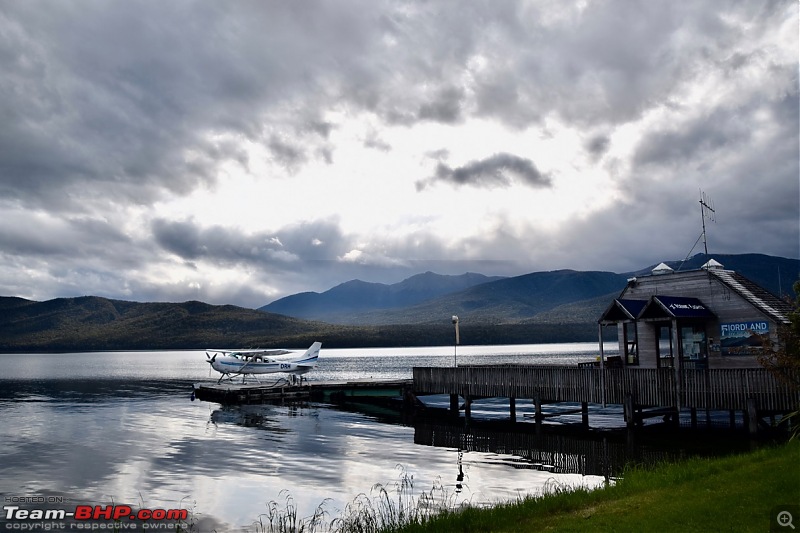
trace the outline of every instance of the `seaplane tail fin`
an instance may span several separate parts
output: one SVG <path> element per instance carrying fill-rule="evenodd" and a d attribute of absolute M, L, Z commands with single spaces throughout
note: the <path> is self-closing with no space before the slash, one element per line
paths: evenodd
<path fill-rule="evenodd" d="M 314 342 L 311 346 L 295 363 L 299 366 L 313 368 L 317 366 L 320 348 L 321 348 L 321 342 Z"/>

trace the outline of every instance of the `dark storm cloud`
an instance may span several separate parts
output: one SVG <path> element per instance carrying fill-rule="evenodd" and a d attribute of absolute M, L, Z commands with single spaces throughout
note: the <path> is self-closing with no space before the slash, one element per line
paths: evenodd
<path fill-rule="evenodd" d="M 595 160 L 602 156 L 608 149 L 610 144 L 610 138 L 605 135 L 597 135 L 590 138 L 585 145 L 586 149 Z"/>
<path fill-rule="evenodd" d="M 152 224 L 153 237 L 159 246 L 187 261 L 204 260 L 217 265 L 234 265 L 241 264 L 266 268 L 298 268 L 299 264 L 309 261 L 333 260 L 350 250 L 348 239 L 335 223 L 321 221 L 300 223 L 289 225 L 274 233 L 260 232 L 244 234 L 239 230 L 217 226 L 204 228 L 193 221 L 171 221 L 157 218 Z"/>
<path fill-rule="evenodd" d="M 303 150 L 284 141 L 277 136 L 273 136 L 268 142 L 268 146 L 274 158 L 283 166 L 290 170 L 296 169 L 300 165 L 306 161 L 306 156 Z"/>
<path fill-rule="evenodd" d="M 462 88 L 453 88 L 442 89 L 433 101 L 423 104 L 420 109 L 419 114 L 419 118 L 424 119 L 428 119 L 443 123 L 456 123 L 462 119 L 462 101 L 464 98 L 464 92 Z"/>
<path fill-rule="evenodd" d="M 532 161 L 508 153 L 499 153 L 485 159 L 472 161 L 461 167 L 452 168 L 444 163 L 438 163 L 435 176 L 417 182 L 417 190 L 423 190 L 429 185 L 440 181 L 459 186 L 466 185 L 483 188 L 506 187 L 510 185 L 512 181 L 516 181 L 524 185 L 534 187 L 549 187 L 551 183 L 550 177 L 540 172 Z"/>
<path fill-rule="evenodd" d="M 662 129 L 651 131 L 642 139 L 632 162 L 638 166 L 654 165 L 669 166 L 698 157 L 710 157 L 716 154 L 727 155 L 732 147 L 746 145 L 753 134 L 752 126 L 753 110 L 733 109 L 718 109 L 707 116 L 703 116 L 683 124 L 665 124 Z"/>
<path fill-rule="evenodd" d="M 114 222 L 86 217 L 74 217 L 60 219 L 42 216 L 22 210 L 5 212 L 7 224 L 0 225 L 0 249 L 4 254 L 25 256 L 38 259 L 52 258 L 64 261 L 72 257 L 92 259 L 108 258 L 131 264 L 139 252 L 131 249 L 137 245 L 132 238 L 117 228 Z"/>

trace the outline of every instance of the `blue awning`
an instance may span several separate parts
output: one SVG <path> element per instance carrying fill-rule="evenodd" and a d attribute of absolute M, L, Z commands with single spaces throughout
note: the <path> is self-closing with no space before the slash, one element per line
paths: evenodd
<path fill-rule="evenodd" d="M 710 319 L 716 317 L 699 299 L 690 297 L 681 297 L 661 295 L 653 296 L 638 316 L 639 318 L 644 319 L 674 318 L 685 319 Z"/>

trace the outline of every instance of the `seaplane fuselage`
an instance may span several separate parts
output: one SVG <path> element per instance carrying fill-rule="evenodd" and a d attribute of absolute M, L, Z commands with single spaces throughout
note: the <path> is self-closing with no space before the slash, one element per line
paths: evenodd
<path fill-rule="evenodd" d="M 314 342 L 311 347 L 300 356 L 292 359 L 276 359 L 275 355 L 282 355 L 291 354 L 292 352 L 281 350 L 263 350 L 241 351 L 210 350 L 216 353 L 212 356 L 208 356 L 208 361 L 213 369 L 219 372 L 223 375 L 220 379 L 227 376 L 257 374 L 286 373 L 296 375 L 303 375 L 317 366 L 321 342 Z"/>

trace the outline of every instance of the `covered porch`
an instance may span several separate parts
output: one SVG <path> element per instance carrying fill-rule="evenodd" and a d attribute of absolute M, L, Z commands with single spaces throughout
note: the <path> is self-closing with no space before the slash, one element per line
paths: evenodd
<path fill-rule="evenodd" d="M 601 355 L 602 349 L 603 327 L 617 326 L 621 357 L 624 366 L 639 366 L 645 368 L 708 369 L 708 333 L 710 324 L 716 322 L 716 317 L 698 298 L 664 295 L 653 295 L 648 300 L 614 299 L 598 321 Z M 606 359 L 603 353 L 601 362 Z"/>

